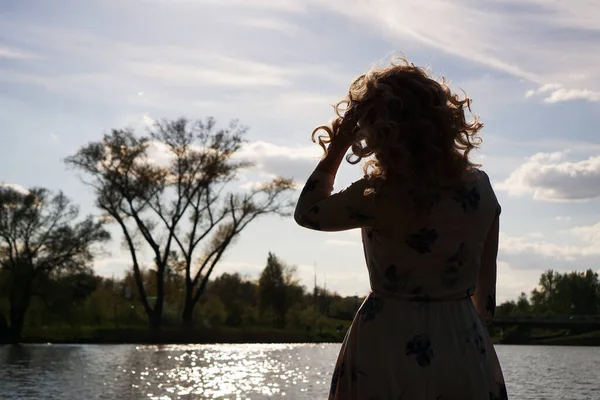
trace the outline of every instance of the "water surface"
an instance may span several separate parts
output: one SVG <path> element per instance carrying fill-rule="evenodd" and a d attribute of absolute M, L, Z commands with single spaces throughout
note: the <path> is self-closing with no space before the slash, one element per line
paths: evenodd
<path fill-rule="evenodd" d="M 330 376 L 340 344 L 222 344 L 218 345 L 187 345 L 149 346 L 121 345 L 27 345 L 22 347 L 0 346 L 0 399 L 21 399 L 25 400 L 50 399 L 219 399 L 325 399 L 328 393 Z M 499 346 L 495 347 L 502 364 L 511 399 L 560 400 L 600 399 L 600 347 Z"/>

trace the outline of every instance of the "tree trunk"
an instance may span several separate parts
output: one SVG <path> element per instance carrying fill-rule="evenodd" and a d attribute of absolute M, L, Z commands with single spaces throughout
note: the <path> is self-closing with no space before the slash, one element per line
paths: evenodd
<path fill-rule="evenodd" d="M 193 318 L 193 314 L 195 303 L 192 295 L 192 291 L 191 282 L 186 282 L 186 287 L 184 307 L 182 314 L 182 323 L 184 329 L 192 329 L 194 323 Z"/>
<path fill-rule="evenodd" d="M 159 331 L 162 325 L 164 302 L 164 266 L 158 266 L 157 277 L 157 285 L 156 300 L 151 313 L 149 320 L 150 328 L 155 331 Z"/>
<path fill-rule="evenodd" d="M 5 344 L 9 342 L 8 338 L 9 332 L 9 328 L 8 323 L 6 319 L 2 313 L 0 313 L 0 345 Z"/>
<path fill-rule="evenodd" d="M 26 313 L 30 304 L 31 298 L 31 288 L 33 277 L 24 274 L 21 281 L 13 280 L 9 298 L 9 317 L 10 325 L 8 329 L 8 341 L 13 344 L 17 344 L 20 341 L 24 325 Z"/>
<path fill-rule="evenodd" d="M 192 302 L 187 303 L 189 302 L 186 301 L 182 314 L 182 321 L 184 329 L 189 330 L 193 329 L 194 326 L 193 315 L 194 306 Z"/>
<path fill-rule="evenodd" d="M 148 318 L 149 326 L 150 330 L 155 331 L 159 331 L 162 324 L 162 312 L 158 312 L 154 309 L 152 312 L 148 314 Z"/>

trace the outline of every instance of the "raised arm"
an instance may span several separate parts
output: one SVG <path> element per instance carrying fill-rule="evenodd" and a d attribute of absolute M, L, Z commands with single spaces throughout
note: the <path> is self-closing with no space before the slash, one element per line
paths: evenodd
<path fill-rule="evenodd" d="M 346 152 L 353 142 L 352 136 L 342 134 L 335 136 L 328 147 L 326 156 L 321 160 L 307 181 L 299 197 L 294 214 L 295 221 L 301 226 L 311 229 L 325 231 L 338 231 L 371 226 L 375 220 L 374 196 L 365 196 L 365 190 L 369 184 L 367 179 L 361 179 L 344 190 L 332 195 L 335 176 Z"/>
<path fill-rule="evenodd" d="M 365 196 L 365 189 L 369 186 L 366 178 L 355 182 L 347 188 L 332 195 L 334 176 L 317 169 L 309 178 L 299 198 L 295 211 L 294 218 L 299 225 L 311 229 L 323 231 L 338 231 L 373 226 L 376 220 L 374 196 Z"/>

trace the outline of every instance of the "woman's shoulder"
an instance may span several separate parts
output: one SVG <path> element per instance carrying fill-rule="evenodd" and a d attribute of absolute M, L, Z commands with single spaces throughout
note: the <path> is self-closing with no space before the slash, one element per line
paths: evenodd
<path fill-rule="evenodd" d="M 473 167 L 473 168 L 468 169 L 463 172 L 462 177 L 463 182 L 467 183 L 471 182 L 472 183 L 480 181 L 489 182 L 489 178 L 486 172 L 482 169 Z"/>

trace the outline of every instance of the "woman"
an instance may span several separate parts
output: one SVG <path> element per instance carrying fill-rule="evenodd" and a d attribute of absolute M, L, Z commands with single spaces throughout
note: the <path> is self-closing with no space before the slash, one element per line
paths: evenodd
<path fill-rule="evenodd" d="M 329 126 L 320 126 L 312 133 L 325 132 L 317 138 L 326 153 L 306 183 L 297 204 L 294 218 L 300 226 L 321 231 L 338 231 L 360 228 L 372 291 L 360 308 L 344 340 L 333 375 L 329 399 L 483 400 L 508 398 L 500 365 L 485 326 L 493 316 L 495 305 L 496 266 L 500 208 L 487 175 L 469 160 L 469 153 L 481 142 L 476 135 L 483 125 L 476 118 L 470 122 L 465 119 L 465 109 L 470 110 L 470 100 L 453 94 L 443 81 L 438 82 L 428 76 L 426 71 L 403 60 L 386 68 L 373 70 L 353 80 L 346 98 L 335 107 L 338 118 Z M 349 148 L 348 161 L 353 164 L 367 158 L 364 177 L 339 193 L 331 194 L 337 169 Z"/>

